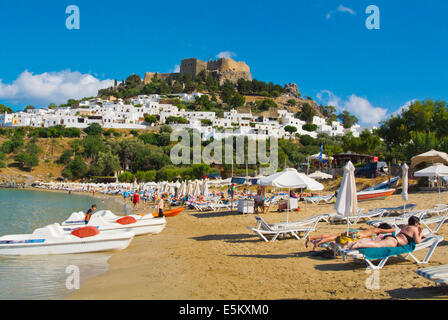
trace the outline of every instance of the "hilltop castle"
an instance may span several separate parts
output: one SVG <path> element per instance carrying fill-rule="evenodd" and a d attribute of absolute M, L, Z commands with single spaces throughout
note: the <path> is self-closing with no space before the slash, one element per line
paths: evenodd
<path fill-rule="evenodd" d="M 182 74 L 182 75 L 189 74 L 194 78 L 202 71 L 213 74 L 218 79 L 220 84 L 223 84 L 227 80 L 236 83 L 241 78 L 248 80 L 252 80 L 249 66 L 244 62 L 237 62 L 230 58 L 221 58 L 217 60 L 209 61 L 204 61 L 194 58 L 190 58 L 181 60 L 180 71 L 179 73 L 167 73 L 157 74 L 158 78 L 166 79 L 173 75 Z M 146 71 L 144 79 L 145 84 L 149 83 L 156 73 Z"/>

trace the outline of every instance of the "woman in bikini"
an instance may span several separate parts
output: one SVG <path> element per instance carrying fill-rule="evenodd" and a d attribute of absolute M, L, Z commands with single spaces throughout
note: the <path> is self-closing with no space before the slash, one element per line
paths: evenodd
<path fill-rule="evenodd" d="M 337 241 L 339 239 L 344 239 L 349 238 L 353 239 L 340 244 L 348 244 L 348 242 L 353 242 L 358 239 L 369 238 L 367 240 L 371 241 L 369 237 L 375 236 L 380 234 L 391 233 L 395 231 L 393 227 L 386 223 L 381 223 L 378 228 L 370 228 L 366 230 L 349 230 L 348 237 L 346 232 L 339 234 L 324 234 L 317 236 L 307 237 L 305 244 L 306 248 L 310 242 L 313 243 L 313 250 L 321 244 L 329 242 Z"/>
<path fill-rule="evenodd" d="M 348 247 L 348 249 L 369 248 L 392 247 L 403 246 L 412 242 L 417 244 L 421 243 L 424 237 L 422 233 L 422 229 L 420 227 L 420 221 L 418 217 L 413 216 L 408 219 L 408 225 L 402 228 L 398 234 L 388 235 L 382 239 L 372 241 L 360 240 Z"/>

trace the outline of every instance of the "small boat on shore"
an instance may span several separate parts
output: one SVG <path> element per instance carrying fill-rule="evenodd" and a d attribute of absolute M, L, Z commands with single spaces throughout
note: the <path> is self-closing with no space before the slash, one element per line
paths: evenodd
<path fill-rule="evenodd" d="M 177 208 L 165 211 L 164 212 L 164 216 L 167 217 L 173 217 L 181 213 L 184 209 L 182 206 L 181 208 Z M 154 212 L 156 213 L 142 215 L 142 218 L 151 217 L 158 217 L 158 212 Z"/>
<path fill-rule="evenodd" d="M 76 232 L 65 232 L 60 224 L 55 223 L 35 230 L 32 234 L 27 234 L 7 235 L 0 237 L 0 255 L 34 255 L 65 254 L 82 253 L 115 250 L 121 250 L 128 247 L 135 234 L 131 232 L 102 233 L 97 230 L 82 228 L 78 228 Z"/>
<path fill-rule="evenodd" d="M 110 232 L 125 231 L 123 232 L 131 231 L 135 233 L 135 235 L 154 234 L 160 233 L 166 227 L 166 220 L 163 216 L 162 218 L 151 217 L 147 219 L 143 219 L 140 215 L 132 215 L 120 217 L 116 215 L 109 210 L 101 210 L 93 214 L 88 223 L 87 226 L 95 226 L 103 233 Z M 85 214 L 82 212 L 75 212 L 70 215 L 70 217 L 61 224 L 65 231 L 70 231 L 87 225 L 84 223 Z"/>
<path fill-rule="evenodd" d="M 392 195 L 396 190 L 397 189 L 379 189 L 381 190 L 362 191 L 357 193 L 357 200 L 360 201 L 375 200 L 384 199 Z"/>
<path fill-rule="evenodd" d="M 398 176 L 395 177 L 389 180 L 387 180 L 381 183 L 369 188 L 367 188 L 361 191 L 361 192 L 368 191 L 380 190 L 385 189 L 389 189 L 396 188 L 400 177 Z"/>

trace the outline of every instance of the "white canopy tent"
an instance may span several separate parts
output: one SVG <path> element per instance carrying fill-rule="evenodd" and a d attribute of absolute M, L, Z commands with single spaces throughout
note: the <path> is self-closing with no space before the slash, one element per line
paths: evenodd
<path fill-rule="evenodd" d="M 437 178 L 438 192 L 439 202 L 440 200 L 440 178 L 443 177 L 448 176 L 448 166 L 439 163 L 437 164 L 436 164 L 421 170 L 414 173 L 414 176 L 418 177 L 422 177 Z"/>
<path fill-rule="evenodd" d="M 438 163 L 444 163 L 448 164 L 448 155 L 447 153 L 434 150 L 430 150 L 430 151 L 424 153 L 413 157 L 411 159 L 411 167 L 414 167 L 419 164 L 423 162 Z"/>

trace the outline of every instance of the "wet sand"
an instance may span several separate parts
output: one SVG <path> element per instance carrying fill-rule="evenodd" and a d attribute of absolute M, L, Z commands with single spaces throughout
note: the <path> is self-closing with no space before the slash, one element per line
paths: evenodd
<path fill-rule="evenodd" d="M 115 253 L 109 261 L 110 267 L 106 273 L 85 282 L 69 299 L 288 299 L 448 299 L 448 289 L 434 286 L 432 282 L 417 275 L 415 271 L 422 267 L 448 264 L 448 244 L 446 240 L 439 244 L 429 264 L 419 265 L 413 261 L 398 257 L 391 258 L 379 273 L 379 289 L 368 289 L 366 283 L 372 275 L 372 271 L 366 271 L 366 264 L 332 257 L 319 249 L 315 252 L 305 248 L 304 240 L 288 238 L 266 243 L 245 227 L 255 225 L 254 214 L 244 215 L 234 212 L 200 212 L 186 210 L 177 216 L 167 218 L 167 226 L 159 235 L 137 236 L 127 249 Z M 290 222 L 320 213 L 334 212 L 333 204 L 315 205 L 300 203 L 301 212 L 290 212 Z M 409 203 L 417 204 L 416 209 L 429 209 L 439 202 L 437 193 L 409 194 Z M 383 200 L 360 202 L 359 207 L 367 209 L 402 206 L 402 197 L 398 194 Z M 313 234 L 344 232 L 345 224 L 329 224 L 321 221 Z M 286 220 L 286 213 L 271 212 L 262 216 L 269 224 Z M 444 225 L 438 233 L 448 239 L 448 225 Z M 423 258 L 427 251 L 423 250 L 415 253 L 418 258 Z M 442 193 L 442 203 L 448 201 L 448 193 Z M 355 227 L 367 229 L 366 223 L 362 222 Z"/>

